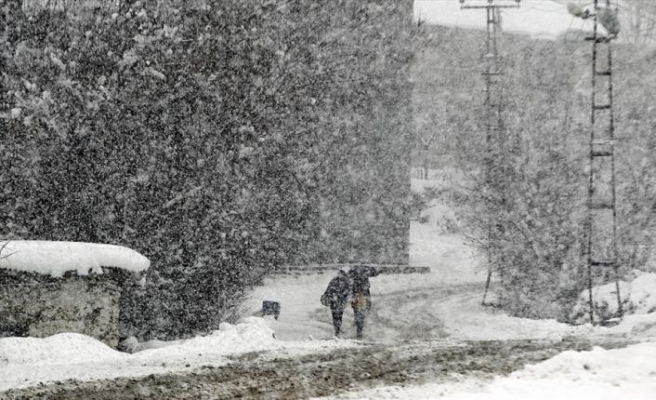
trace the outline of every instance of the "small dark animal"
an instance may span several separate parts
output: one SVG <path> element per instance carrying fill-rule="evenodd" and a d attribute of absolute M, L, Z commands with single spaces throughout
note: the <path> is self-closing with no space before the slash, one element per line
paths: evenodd
<path fill-rule="evenodd" d="M 262 304 L 262 317 L 266 316 L 267 315 L 273 315 L 276 320 L 277 320 L 280 314 L 280 311 L 281 307 L 279 302 L 275 301 L 264 300 Z"/>

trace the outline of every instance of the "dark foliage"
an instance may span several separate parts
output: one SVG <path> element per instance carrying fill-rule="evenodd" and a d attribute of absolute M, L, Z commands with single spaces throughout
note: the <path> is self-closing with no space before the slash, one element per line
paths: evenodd
<path fill-rule="evenodd" d="M 0 228 L 4 237 L 114 243 L 134 248 L 152 260 L 147 288 L 126 298 L 123 318 L 131 333 L 143 337 L 181 336 L 216 327 L 219 321 L 235 319 L 249 288 L 279 264 L 360 260 L 406 262 L 409 221 L 409 148 L 412 138 L 408 68 L 413 53 L 410 44 L 410 2 L 374 1 L 288 1 L 230 0 L 209 2 L 210 10 L 172 5 L 163 8 L 150 1 L 125 3 L 119 11 L 100 9 L 76 13 L 46 10 L 25 15 L 11 2 L 2 2 L 2 84 Z"/>

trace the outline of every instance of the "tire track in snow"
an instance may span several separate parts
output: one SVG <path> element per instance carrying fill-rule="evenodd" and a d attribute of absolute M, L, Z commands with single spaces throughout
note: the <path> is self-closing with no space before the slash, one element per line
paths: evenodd
<path fill-rule="evenodd" d="M 480 284 L 462 284 L 460 285 L 444 285 L 407 290 L 389 293 L 383 295 L 373 296 L 373 307 L 368 319 L 368 325 L 365 329 L 365 337 L 377 342 L 385 342 L 402 343 L 410 341 L 445 341 L 449 336 L 439 311 L 445 303 L 452 303 L 459 301 L 466 301 L 478 295 L 481 289 Z"/>

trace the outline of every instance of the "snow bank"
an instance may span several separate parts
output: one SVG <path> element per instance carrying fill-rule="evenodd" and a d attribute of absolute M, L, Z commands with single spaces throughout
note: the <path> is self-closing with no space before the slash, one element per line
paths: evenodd
<path fill-rule="evenodd" d="M 606 350 L 600 347 L 596 347 L 589 351 L 582 352 L 570 351 L 563 352 L 548 360 L 536 365 L 530 365 L 510 375 L 509 379 L 558 379 L 566 381 L 573 381 L 595 384 L 609 384 L 615 386 L 619 386 L 625 383 L 642 383 L 651 382 L 656 386 L 656 343 L 642 343 L 621 349 Z"/>
<path fill-rule="evenodd" d="M 224 323 L 220 324 L 220 329 L 207 336 L 200 336 L 187 340 L 173 342 L 172 346 L 164 346 L 160 341 L 160 348 L 144 350 L 134 355 L 140 358 L 171 358 L 175 359 L 186 358 L 191 355 L 198 354 L 209 354 L 216 356 L 255 351 L 268 350 L 280 347 L 277 342 L 273 331 L 262 318 L 254 317 L 247 317 L 242 323 L 235 325 Z"/>
<path fill-rule="evenodd" d="M 162 347 L 143 351 L 133 354 L 121 353 L 90 337 L 74 333 L 62 333 L 44 339 L 32 338 L 0 338 L 0 391 L 12 388 L 33 386 L 43 382 L 59 381 L 68 379 L 87 380 L 110 379 L 128 376 L 142 376 L 150 374 L 183 371 L 206 365 L 220 366 L 229 361 L 225 356 L 249 352 L 282 349 L 289 353 L 295 351 L 293 345 L 279 343 L 274 337 L 274 333 L 261 318 L 250 317 L 238 325 L 222 324 L 219 330 L 207 336 L 198 337 L 188 340 L 169 342 L 158 342 Z M 316 352 L 319 346 L 315 346 L 310 348 L 298 350 L 302 353 Z"/>
<path fill-rule="evenodd" d="M 649 314 L 634 314 L 623 317 L 621 322 L 619 325 L 607 329 L 608 333 L 629 336 L 635 339 L 641 339 L 652 340 L 656 335 L 656 313 L 651 313 Z"/>
<path fill-rule="evenodd" d="M 468 400 L 478 399 L 493 400 L 556 399 L 580 399 L 613 400 L 619 398 L 629 398 L 633 400 L 653 399 L 656 392 L 656 343 L 643 343 L 622 349 L 608 350 L 598 348 L 585 352 L 567 351 L 539 364 L 531 365 L 506 377 L 496 379 L 490 383 L 476 379 L 467 379 L 459 381 L 453 376 L 453 383 L 443 384 L 433 384 L 405 387 L 394 386 L 382 387 L 330 397 L 323 399 L 362 399 L 366 398 L 387 399 L 419 399 Z"/>
<path fill-rule="evenodd" d="M 60 333 L 44 339 L 34 338 L 18 338 L 12 337 L 0 339 L 0 366 L 5 365 L 30 364 L 39 365 L 49 365 L 67 363 L 81 363 L 102 360 L 117 360 L 123 358 L 125 355 L 114 350 L 103 343 L 88 336 L 76 333 Z"/>
<path fill-rule="evenodd" d="M 656 274 L 637 271 L 636 273 L 637 277 L 630 283 L 619 281 L 621 302 L 625 315 L 638 314 L 646 314 L 656 312 Z M 605 319 L 610 318 L 616 315 L 618 311 L 617 291 L 615 282 L 607 284 L 593 287 L 592 292 L 597 314 L 596 317 Z M 574 320 L 579 323 L 585 323 L 589 321 L 589 290 L 585 289 L 579 296 L 577 303 L 574 307 L 572 313 Z"/>
<path fill-rule="evenodd" d="M 135 272 L 143 271 L 149 268 L 150 262 L 147 258 L 135 251 L 125 247 L 106 244 L 75 242 L 41 241 L 26 241 L 19 240 L 0 242 L 1 253 L 0 268 L 4 268 L 45 274 L 60 278 L 66 271 L 75 271 L 80 275 L 86 275 L 90 272 L 102 274 L 102 267 L 116 267 Z"/>
<path fill-rule="evenodd" d="M 656 274 L 652 273 L 643 273 L 633 280 L 630 286 L 630 301 L 635 314 L 644 314 L 656 312 Z"/>
<path fill-rule="evenodd" d="M 617 288 L 615 282 L 607 284 L 593 287 L 592 292 L 592 298 L 595 305 L 595 319 L 607 320 L 614 317 L 618 314 L 619 307 L 617 297 Z M 580 324 L 589 322 L 589 290 L 587 289 L 580 293 L 579 297 L 572 311 L 574 321 Z M 626 309 L 626 305 L 629 299 L 629 284 L 620 280 L 619 284 L 620 292 L 620 299 L 623 309 Z"/>

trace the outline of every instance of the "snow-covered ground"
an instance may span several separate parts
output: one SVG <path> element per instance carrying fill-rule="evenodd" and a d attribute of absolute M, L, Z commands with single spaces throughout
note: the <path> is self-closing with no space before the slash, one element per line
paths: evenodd
<path fill-rule="evenodd" d="M 295 356 L 326 351 L 337 348 L 357 345 L 352 342 L 323 341 L 319 342 L 285 342 L 274 339 L 273 332 L 262 318 L 251 317 L 236 325 L 222 324 L 220 329 L 207 336 L 166 343 L 160 342 L 161 347 L 145 350 L 132 354 L 120 352 L 90 337 L 75 333 L 62 333 L 44 339 L 30 338 L 0 338 L 0 392 L 8 389 L 35 386 L 41 383 L 50 383 L 72 379 L 87 381 L 125 377 L 135 377 L 161 373 L 190 371 L 203 366 L 221 366 L 229 362 L 231 356 L 252 352 L 269 351 L 278 356 Z"/>
<path fill-rule="evenodd" d="M 323 399 L 393 399 L 416 400 L 425 399 L 470 400 L 480 399 L 491 400 L 587 399 L 604 400 L 622 399 L 641 400 L 653 399 L 656 392 L 656 345 L 652 343 L 642 343 L 625 349 L 607 350 L 598 347 L 588 352 L 566 351 L 540 364 L 528 366 L 506 377 L 498 378 L 488 384 L 475 379 L 468 379 L 458 382 L 443 384 L 430 384 L 408 387 L 389 386 L 349 393 L 339 396 Z"/>
<path fill-rule="evenodd" d="M 451 383 L 404 387 L 383 387 L 351 393 L 337 398 L 380 399 L 391 398 L 414 399 L 444 398 L 459 399 L 491 398 L 516 399 L 553 397 L 602 399 L 620 396 L 635 399 L 653 398 L 656 388 L 656 343 L 649 342 L 656 337 L 656 313 L 627 316 L 620 325 L 610 328 L 565 325 L 557 322 L 519 319 L 480 305 L 486 273 L 477 271 L 475 259 L 458 235 L 445 233 L 434 223 L 449 211 L 436 204 L 427 214 L 431 220 L 426 224 L 411 223 L 410 259 L 413 265 L 431 266 L 430 274 L 384 275 L 372 278 L 373 314 L 365 332 L 365 341 L 406 343 L 413 340 L 429 340 L 436 343 L 450 344 L 464 340 L 545 339 L 556 340 L 572 336 L 586 337 L 619 335 L 643 342 L 625 349 L 607 350 L 597 348 L 588 352 L 565 352 L 551 359 L 489 382 L 469 378 Z M 236 325 L 225 324 L 213 334 L 184 341 L 155 343 L 148 349 L 132 354 L 120 353 L 89 337 L 70 333 L 56 335 L 45 339 L 25 338 L 0 338 L 0 391 L 68 379 L 93 380 L 126 376 L 143 376 L 155 373 L 190 371 L 204 365 L 220 366 L 228 363 L 231 356 L 258 351 L 266 358 L 296 356 L 320 353 L 350 346 L 361 346 L 360 342 L 353 339 L 352 310 L 346 309 L 344 326 L 346 331 L 343 339 L 332 341 L 329 309 L 320 305 L 319 298 L 334 272 L 324 274 L 272 277 L 253 293 L 250 303 L 252 314 Z M 279 320 L 256 316 L 263 300 L 278 300 L 282 307 Z M 427 182 L 413 181 L 413 188 L 418 190 Z M 656 287 L 648 294 L 656 297 Z M 649 292 L 649 288 L 643 285 L 640 290 Z"/>
<path fill-rule="evenodd" d="M 366 399 L 528 399 L 558 398 L 599 399 L 653 399 L 656 387 L 656 313 L 629 315 L 616 327 L 569 326 L 551 320 L 541 321 L 509 317 L 502 312 L 480 306 L 486 273 L 477 270 L 475 259 L 459 235 L 440 230 L 434 221 L 441 218 L 454 218 L 447 209 L 437 203 L 427 213 L 431 219 L 428 224 L 412 223 L 410 235 L 410 261 L 412 265 L 432 267 L 430 274 L 384 275 L 372 279 L 374 313 L 365 333 L 365 340 L 375 342 L 417 340 L 442 341 L 447 344 L 464 340 L 548 339 L 556 340 L 571 336 L 597 336 L 620 335 L 642 343 L 622 349 L 606 350 L 598 348 L 585 352 L 564 352 L 548 360 L 489 382 L 470 378 L 454 382 L 405 387 L 384 387 L 349 393 L 335 398 Z M 314 275 L 272 277 L 253 293 L 250 303 L 251 313 L 256 316 L 263 300 L 275 300 L 281 302 L 282 308 L 279 320 L 249 316 L 236 325 L 225 324 L 211 335 L 175 342 L 153 344 L 152 348 L 132 354 L 121 353 L 85 335 L 66 333 L 43 339 L 27 338 L 0 338 L 0 391 L 68 379 L 89 380 L 188 371 L 207 365 L 219 366 L 228 363 L 231 356 L 260 351 L 265 357 L 296 356 L 319 353 L 361 344 L 352 339 L 352 311 L 345 311 L 345 339 L 329 340 L 332 330 L 328 308 L 320 306 L 319 299 L 333 273 Z M 503 30 L 544 38 L 556 38 L 571 30 L 589 29 L 592 22 L 575 19 L 566 12 L 565 1 L 524 0 L 520 9 L 503 11 Z M 458 0 L 418 0 L 415 4 L 415 18 L 435 24 L 481 29 L 485 27 L 484 11 L 461 10 Z M 656 297 L 656 287 L 636 284 L 634 304 L 651 304 Z M 413 180 L 413 190 L 419 190 L 432 182 Z M 410 329 L 415 336 L 403 336 Z M 652 279 L 644 276 L 640 282 Z"/>

